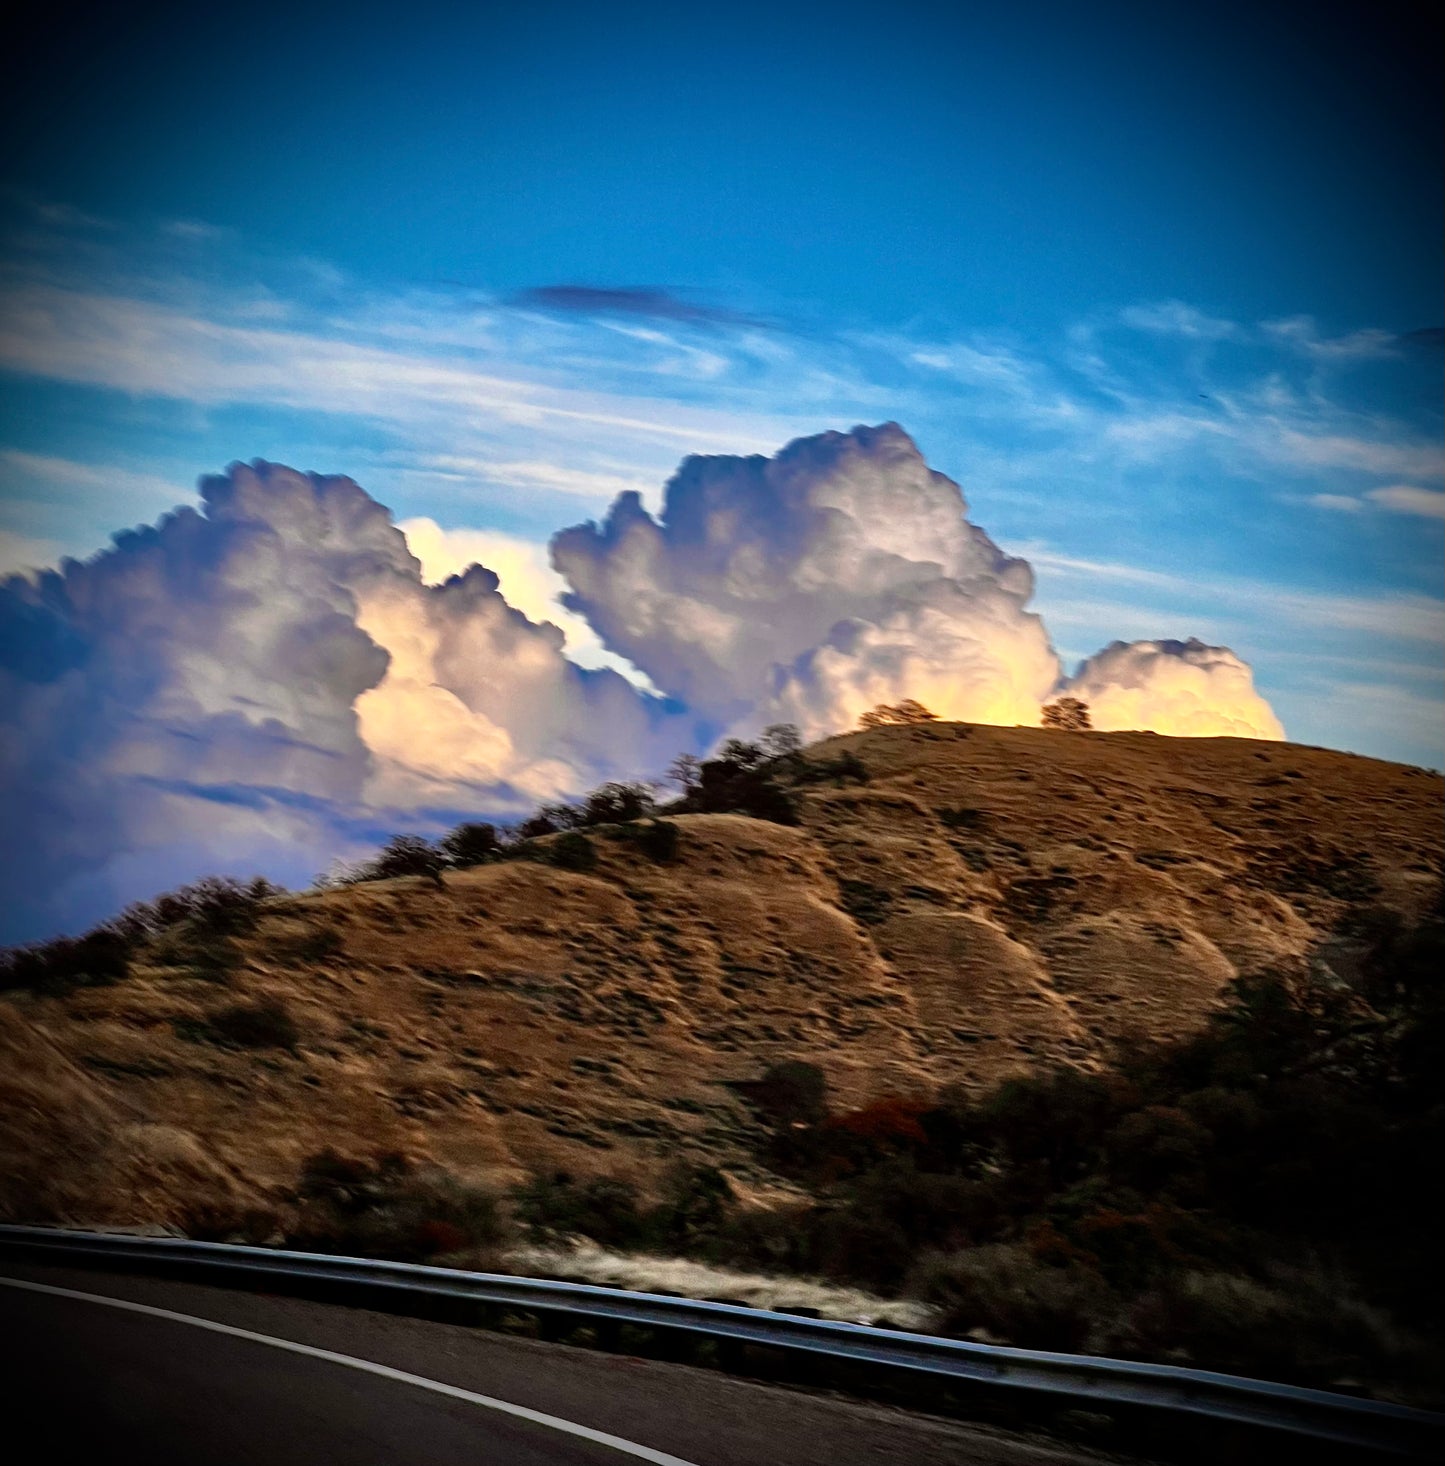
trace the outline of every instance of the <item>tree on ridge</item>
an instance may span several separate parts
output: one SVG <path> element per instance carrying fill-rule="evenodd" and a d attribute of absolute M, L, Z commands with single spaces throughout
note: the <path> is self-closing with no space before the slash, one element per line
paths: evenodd
<path fill-rule="evenodd" d="M 1041 717 L 1041 727 L 1068 731 L 1085 731 L 1093 728 L 1088 704 L 1075 697 L 1065 696 L 1043 707 Z"/>
<path fill-rule="evenodd" d="M 910 698 L 893 705 L 881 704 L 861 715 L 859 721 L 860 728 L 871 729 L 893 725 L 917 725 L 937 721 L 937 715 L 915 700 Z"/>

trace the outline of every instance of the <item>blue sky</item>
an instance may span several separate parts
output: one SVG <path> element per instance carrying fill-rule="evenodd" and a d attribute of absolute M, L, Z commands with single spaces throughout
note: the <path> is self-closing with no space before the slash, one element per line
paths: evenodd
<path fill-rule="evenodd" d="M 1038 605 L 1069 662 L 1116 638 L 1198 635 L 1238 650 L 1295 739 L 1438 766 L 1444 762 L 1440 114 L 1428 48 L 1408 9 L 1356 7 L 1310 19 L 1227 6 L 735 6 L 714 20 L 674 7 L 289 7 L 208 19 L 171 5 L 44 39 L 9 81 L 0 328 L 0 530 L 12 565 L 86 553 L 192 494 L 197 476 L 255 456 L 354 477 L 405 521 L 425 517 L 516 560 L 506 591 L 545 598 L 544 541 L 633 485 L 651 502 L 686 452 L 770 452 L 798 434 L 896 418 L 967 494 L 973 518 L 1038 572 Z M 582 660 L 603 655 L 568 626 Z"/>

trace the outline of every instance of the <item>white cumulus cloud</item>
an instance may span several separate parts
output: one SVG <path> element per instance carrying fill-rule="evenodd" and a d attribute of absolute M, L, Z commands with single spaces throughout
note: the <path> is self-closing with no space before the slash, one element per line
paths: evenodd
<path fill-rule="evenodd" d="M 1084 661 L 1064 690 L 1090 704 L 1092 726 L 1102 731 L 1143 730 L 1185 737 L 1232 736 L 1279 740 L 1285 737 L 1284 729 L 1265 699 L 1255 690 L 1250 667 L 1231 650 L 1188 639 L 1115 642 Z"/>
<path fill-rule="evenodd" d="M 693 736 L 688 725 L 612 671 L 580 669 L 563 655 L 563 633 L 507 605 L 492 572 L 478 566 L 431 586 L 389 513 L 352 481 L 257 463 L 202 482 L 200 509 L 181 508 L 151 527 L 123 534 L 91 560 L 0 582 L 0 768 L 11 803 L 2 847 L 7 938 L 84 921 L 156 888 L 147 871 L 189 874 L 257 865 L 291 880 L 313 872 L 381 822 L 436 811 L 521 809 L 536 799 L 657 764 Z"/>
<path fill-rule="evenodd" d="M 590 622 L 605 645 L 643 669 L 656 686 L 725 727 L 777 716 L 793 718 L 809 736 L 838 731 L 874 702 L 925 694 L 943 716 L 1007 722 L 1036 720 L 1040 701 L 1058 679 L 1058 663 L 1040 618 L 1026 609 L 1034 581 L 1027 562 L 1005 555 L 969 518 L 959 485 L 929 468 L 908 434 L 892 423 L 796 440 L 773 457 L 689 456 L 668 484 L 660 516 L 649 515 L 635 494 L 619 495 L 604 523 L 572 527 L 553 538 L 553 562 L 572 588 L 563 602 Z"/>

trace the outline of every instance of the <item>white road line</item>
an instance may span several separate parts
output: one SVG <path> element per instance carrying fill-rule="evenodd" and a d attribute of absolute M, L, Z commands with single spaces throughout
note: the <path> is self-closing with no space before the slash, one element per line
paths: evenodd
<path fill-rule="evenodd" d="M 0 1276 L 0 1285 L 105 1305 L 135 1313 L 170 1320 L 325 1361 L 417 1387 L 516 1417 L 604 1446 L 656 1466 L 695 1466 L 683 1459 L 571 1421 L 366 1360 L 231 1326 L 215 1321 L 121 1299 Z"/>

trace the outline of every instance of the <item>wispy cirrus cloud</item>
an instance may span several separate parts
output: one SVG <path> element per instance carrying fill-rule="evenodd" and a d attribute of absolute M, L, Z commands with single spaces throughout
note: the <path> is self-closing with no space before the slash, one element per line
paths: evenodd
<path fill-rule="evenodd" d="M 1338 494 L 1317 494 L 1309 497 L 1308 502 L 1315 507 L 1334 512 L 1360 514 L 1371 508 L 1379 508 L 1392 513 L 1410 515 L 1424 518 L 1445 520 L 1445 491 L 1429 489 L 1407 484 L 1394 484 L 1368 490 L 1358 497 Z"/>
<path fill-rule="evenodd" d="M 1396 354 L 1400 347 L 1400 338 L 1396 333 L 1378 328 L 1367 328 L 1331 337 L 1322 334 L 1316 321 L 1307 314 L 1263 322 L 1261 329 L 1278 341 L 1301 353 L 1318 361 L 1337 363 L 1374 360 Z"/>
<path fill-rule="evenodd" d="M 1083 582 L 1131 586 L 1163 595 L 1192 598 L 1238 620 L 1262 609 L 1302 626 L 1326 626 L 1366 633 L 1382 639 L 1445 644 L 1445 605 L 1429 595 L 1392 593 L 1374 595 L 1342 594 L 1286 588 L 1276 582 L 1217 576 L 1197 577 L 1166 573 L 1130 564 L 1093 561 L 1058 553 L 1042 543 L 1026 542 L 1015 547 L 1045 577 L 1052 574 Z M 1161 599 L 1158 605 L 1177 615 L 1177 605 Z"/>
<path fill-rule="evenodd" d="M 1437 444 L 1424 441 L 1402 441 L 1325 431 L 1312 433 L 1281 422 L 1267 425 L 1259 441 L 1263 453 L 1277 456 L 1281 461 L 1309 468 L 1353 470 L 1372 475 L 1398 477 L 1440 478 L 1445 475 L 1445 451 Z"/>
<path fill-rule="evenodd" d="M 1435 519 L 1445 519 L 1445 492 L 1421 488 L 1417 486 L 1405 484 L 1394 484 L 1368 491 L 1366 497 L 1370 502 L 1393 512 Z"/>
<path fill-rule="evenodd" d="M 1203 341 L 1218 341 L 1230 339 L 1243 334 L 1242 326 L 1232 321 L 1212 316 L 1186 303 L 1175 300 L 1124 308 L 1119 317 L 1122 323 L 1133 329 Z"/>

